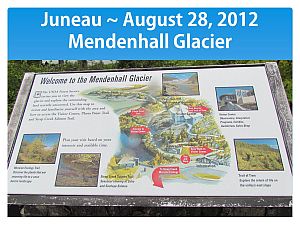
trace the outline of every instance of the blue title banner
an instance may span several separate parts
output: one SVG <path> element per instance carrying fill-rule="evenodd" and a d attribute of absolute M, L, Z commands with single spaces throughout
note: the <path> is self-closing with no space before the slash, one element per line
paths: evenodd
<path fill-rule="evenodd" d="M 160 8 L 9 8 L 8 13 L 8 60 L 32 60 L 49 59 L 78 60 L 82 59 L 89 60 L 95 59 L 116 60 L 151 60 L 170 59 L 221 60 L 229 59 L 233 60 L 244 59 L 263 60 L 292 59 L 292 9 L 287 8 Z"/>

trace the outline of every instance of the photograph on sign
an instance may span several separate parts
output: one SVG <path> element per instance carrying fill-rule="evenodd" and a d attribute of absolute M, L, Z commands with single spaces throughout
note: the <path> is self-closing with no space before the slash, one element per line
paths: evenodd
<path fill-rule="evenodd" d="M 233 141 L 235 141 L 235 145 L 237 160 L 238 167 L 239 171 L 282 171 L 284 170 L 280 153 L 279 147 L 276 138 L 267 138 L 265 139 L 237 139 Z"/>
<path fill-rule="evenodd" d="M 55 185 L 63 187 L 96 187 L 97 185 L 99 168 L 100 164 L 100 154 L 78 153 L 61 153 L 56 180 Z"/>
<path fill-rule="evenodd" d="M 254 89 L 252 86 L 242 86 L 238 87 L 218 87 L 216 88 L 216 92 L 218 104 L 218 110 L 221 111 L 239 111 L 254 110 L 258 110 L 257 104 L 255 96 Z"/>
<path fill-rule="evenodd" d="M 60 135 L 61 134 L 24 134 L 23 137 L 21 145 L 19 150 L 19 154 L 16 163 L 19 164 L 45 164 L 49 163 L 50 164 L 54 164 L 55 162 L 57 152 L 59 143 Z"/>
<path fill-rule="evenodd" d="M 167 96 L 184 96 L 199 95 L 199 93 L 198 74 L 194 72 L 190 72 L 186 73 L 163 73 L 162 76 L 162 83 L 163 91 L 162 95 Z"/>

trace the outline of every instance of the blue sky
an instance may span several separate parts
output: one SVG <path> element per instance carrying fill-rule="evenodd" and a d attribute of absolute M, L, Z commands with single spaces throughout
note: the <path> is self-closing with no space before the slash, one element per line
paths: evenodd
<path fill-rule="evenodd" d="M 253 87 L 251 86 L 242 86 L 238 87 L 224 87 L 216 88 L 217 96 L 218 100 L 220 96 L 226 94 L 235 94 L 235 90 L 237 89 L 246 90 L 253 90 Z"/>
<path fill-rule="evenodd" d="M 186 73 L 167 73 L 163 74 L 163 76 L 175 78 L 180 79 L 187 79 L 194 75 L 198 75 L 197 74 L 196 72 L 188 72 Z"/>
<path fill-rule="evenodd" d="M 60 135 L 61 134 L 45 134 L 44 133 L 43 139 L 43 143 L 47 146 L 45 147 L 51 147 L 55 144 L 58 143 Z M 40 135 L 43 135 L 43 134 L 25 134 L 23 138 L 23 141 L 26 141 L 31 143 L 32 142 L 36 139 L 39 138 Z"/>
<path fill-rule="evenodd" d="M 238 141 L 250 144 L 264 144 L 268 145 L 272 148 L 278 150 L 279 150 L 278 143 L 277 145 L 277 140 L 275 138 L 272 138 L 268 139 L 240 139 L 235 141 Z"/>

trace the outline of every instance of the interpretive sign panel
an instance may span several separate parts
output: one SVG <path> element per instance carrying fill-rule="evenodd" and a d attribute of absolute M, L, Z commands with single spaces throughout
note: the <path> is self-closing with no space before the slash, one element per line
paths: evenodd
<path fill-rule="evenodd" d="M 10 127 L 8 178 L 9 202 L 14 203 L 36 203 L 79 204 L 88 204 L 148 205 L 178 205 L 187 204 L 191 196 L 191 206 L 209 205 L 279 205 L 286 206 L 291 204 L 292 189 L 291 150 L 291 117 L 276 64 L 228 66 L 224 67 L 180 68 L 117 71 L 78 72 L 50 74 L 28 74 L 24 81 L 27 85 L 27 91 L 23 84 Z"/>

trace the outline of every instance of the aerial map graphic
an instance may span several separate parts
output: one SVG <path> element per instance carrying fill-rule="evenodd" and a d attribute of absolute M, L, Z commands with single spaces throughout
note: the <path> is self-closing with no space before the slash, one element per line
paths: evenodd
<path fill-rule="evenodd" d="M 163 96 L 161 87 L 156 88 L 145 85 L 133 85 L 120 88 L 99 87 L 83 91 L 81 95 L 85 97 L 101 103 L 110 106 L 118 116 L 119 120 L 120 134 L 120 148 L 117 154 L 113 155 L 107 167 L 107 178 L 113 180 L 136 180 L 144 176 L 149 176 L 153 181 L 153 185 L 162 188 L 164 182 L 175 182 L 213 184 L 217 184 L 226 173 L 230 163 L 230 148 L 225 138 L 221 133 L 219 128 L 216 122 L 211 108 L 206 100 L 202 100 L 199 96 L 195 97 L 181 96 Z"/>

